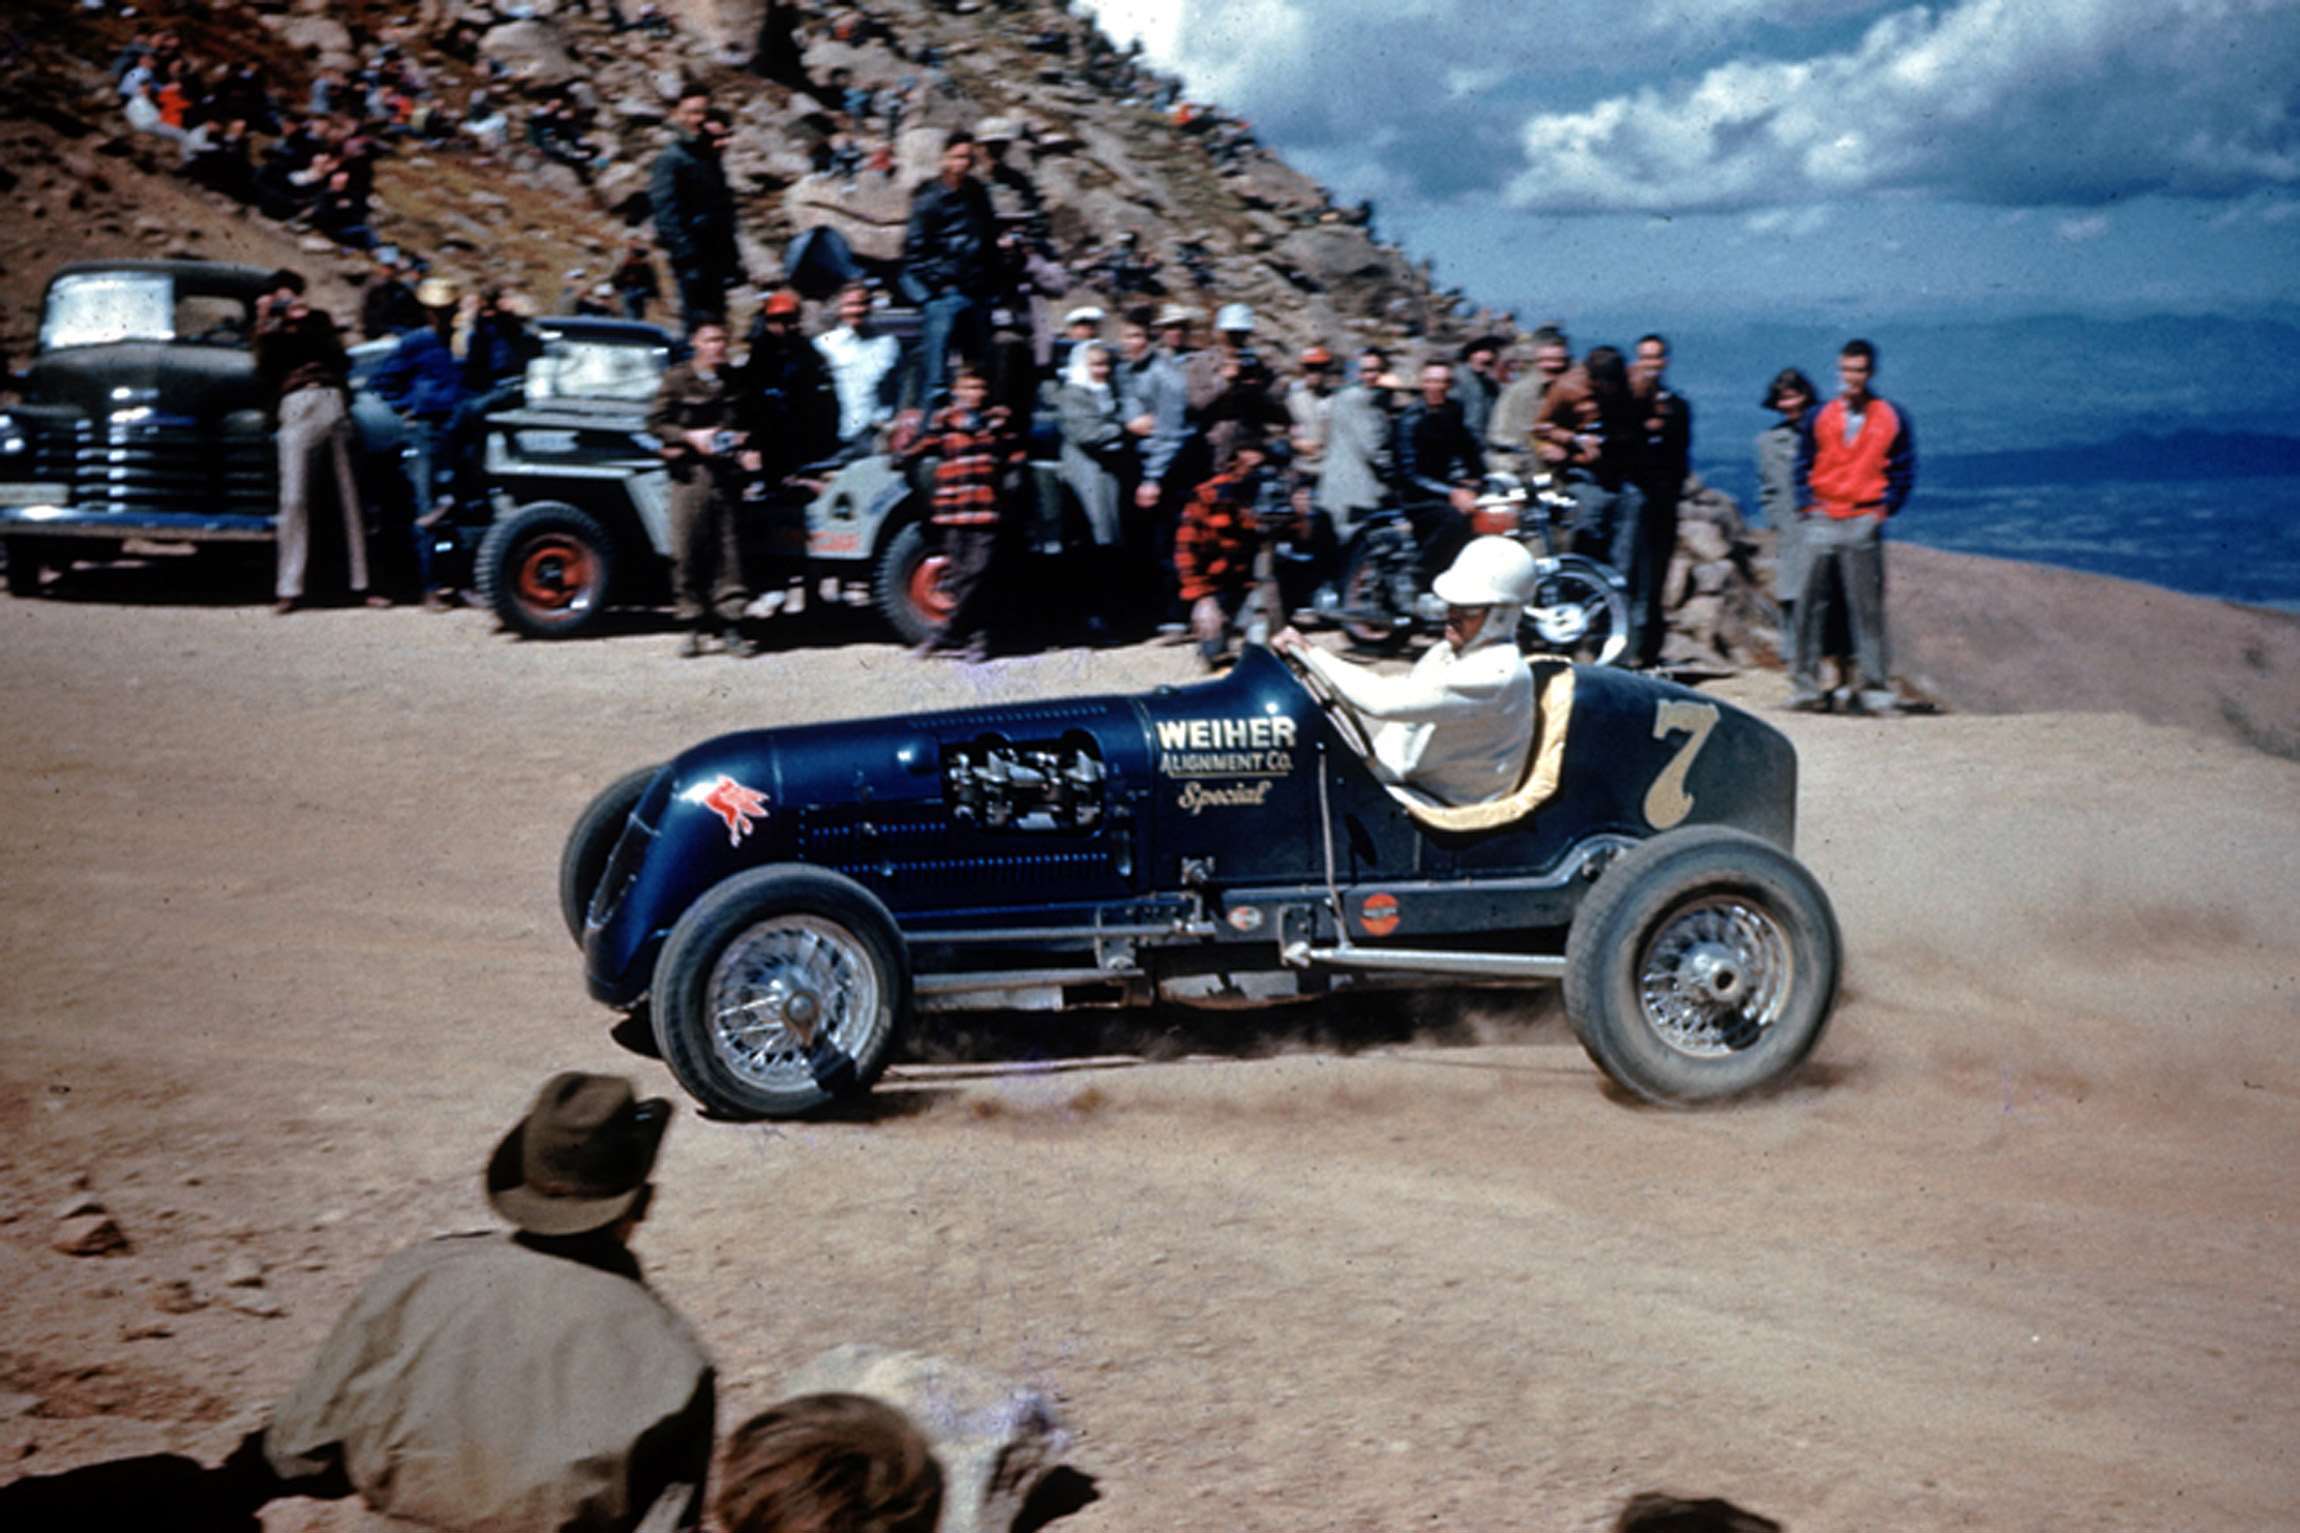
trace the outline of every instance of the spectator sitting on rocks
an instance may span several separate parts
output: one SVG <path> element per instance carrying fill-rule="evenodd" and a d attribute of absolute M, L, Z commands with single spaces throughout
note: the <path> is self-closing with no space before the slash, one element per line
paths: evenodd
<path fill-rule="evenodd" d="M 338 168 L 330 176 L 323 191 L 312 206 L 310 218 L 314 228 L 338 244 L 354 249 L 369 250 L 376 244 L 376 236 L 368 223 L 369 211 L 367 197 L 354 186 L 352 171 Z"/>
<path fill-rule="evenodd" d="M 877 1400 L 853 1394 L 817 1394 L 783 1401 L 736 1428 L 727 1441 L 712 1510 L 723 1533 L 933 1533 L 940 1520 L 944 1491 L 943 1472 L 923 1434 L 899 1411 Z"/>
<path fill-rule="evenodd" d="M 507 147 L 510 125 L 508 117 L 484 89 L 476 89 L 471 93 L 460 131 L 472 139 L 484 152 L 491 154 L 500 153 Z"/>
<path fill-rule="evenodd" d="M 185 135 L 182 127 L 170 122 L 155 95 L 154 87 L 149 80 L 137 81 L 127 96 L 123 109 L 127 123 L 133 131 L 166 139 L 181 144 Z"/>
<path fill-rule="evenodd" d="M 236 117 L 223 123 L 204 122 L 185 139 L 184 174 L 191 180 L 239 203 L 252 203 L 256 197 L 255 171 L 250 154 L 248 123 Z"/>

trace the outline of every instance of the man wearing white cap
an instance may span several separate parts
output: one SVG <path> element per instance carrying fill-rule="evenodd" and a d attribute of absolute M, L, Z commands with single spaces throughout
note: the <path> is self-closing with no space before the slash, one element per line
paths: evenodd
<path fill-rule="evenodd" d="M 1375 722 L 1370 765 L 1379 779 L 1455 806 L 1488 802 L 1512 792 L 1523 772 L 1536 721 L 1532 674 L 1515 641 L 1523 607 L 1534 596 L 1535 568 L 1531 555 L 1512 539 L 1487 535 L 1472 540 L 1432 585 L 1449 607 L 1443 636 L 1404 677 L 1383 675 L 1317 648 L 1290 626 L 1272 639 L 1273 647 L 1299 658 L 1364 718 Z"/>

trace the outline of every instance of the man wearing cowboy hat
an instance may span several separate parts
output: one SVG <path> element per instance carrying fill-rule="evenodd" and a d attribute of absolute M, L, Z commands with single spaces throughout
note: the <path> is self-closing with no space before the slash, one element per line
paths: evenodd
<path fill-rule="evenodd" d="M 687 1324 L 646 1286 L 628 1242 L 652 1200 L 650 1175 L 670 1111 L 662 1099 L 637 1100 L 626 1080 L 567 1072 L 554 1077 L 492 1155 L 484 1177 L 489 1203 L 514 1229 L 431 1239 L 387 1258 L 337 1325 L 261 1436 L 262 1453 L 283 1495 L 359 1496 L 378 1513 L 437 1529 L 632 1529 L 654 1509 L 649 1526 L 695 1526 L 715 1430 L 715 1372 Z"/>

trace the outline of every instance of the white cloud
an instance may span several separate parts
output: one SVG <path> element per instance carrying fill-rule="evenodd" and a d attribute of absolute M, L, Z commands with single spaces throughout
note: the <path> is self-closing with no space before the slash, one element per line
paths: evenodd
<path fill-rule="evenodd" d="M 1975 201 L 2089 203 L 2147 191 L 2226 196 L 2264 185 L 2300 185 L 2300 48 L 2291 43 L 2300 0 L 1959 0 L 1939 8 L 1907 7 L 1877 19 L 1851 48 L 1800 59 L 1744 58 L 1716 65 L 1691 82 L 1608 97 L 1578 110 L 1539 113 L 1520 129 L 1525 165 L 1507 184 L 1508 201 L 1523 208 L 1562 212 L 1735 209 L 1903 190 Z"/>
<path fill-rule="evenodd" d="M 1743 221 L 1745 228 L 1752 234 L 1800 239 L 1813 236 L 1828 225 L 1832 212 L 1826 205 L 1812 204 L 1800 207 L 1767 209 L 1748 215 Z"/>
<path fill-rule="evenodd" d="M 2112 221 L 2108 215 L 2098 213 L 2065 218 L 2055 222 L 2054 231 L 2061 240 L 2072 243 L 2083 243 L 2098 239 L 2110 232 Z"/>

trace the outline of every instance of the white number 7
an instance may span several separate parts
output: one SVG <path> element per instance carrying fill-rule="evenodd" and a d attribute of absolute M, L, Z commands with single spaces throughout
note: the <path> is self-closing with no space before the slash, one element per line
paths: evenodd
<path fill-rule="evenodd" d="M 1658 702 L 1652 737 L 1666 740 L 1671 734 L 1684 733 L 1688 738 L 1654 780 L 1642 805 L 1645 817 L 1656 830 L 1668 829 L 1682 822 L 1694 807 L 1694 798 L 1684 790 L 1694 761 L 1719 719 L 1720 711 L 1714 704 L 1679 701 Z"/>

